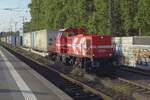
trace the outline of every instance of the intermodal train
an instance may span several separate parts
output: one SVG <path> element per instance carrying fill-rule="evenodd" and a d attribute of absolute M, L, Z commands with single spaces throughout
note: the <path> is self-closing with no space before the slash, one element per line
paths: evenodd
<path fill-rule="evenodd" d="M 44 52 L 48 53 L 49 58 L 53 60 L 63 62 L 63 63 L 71 65 L 80 67 L 81 68 L 85 68 L 86 71 L 97 70 L 103 70 L 103 71 L 111 69 L 110 66 L 112 66 L 114 60 L 113 55 L 114 51 L 112 41 L 112 36 L 110 35 L 102 35 L 92 34 L 88 34 L 85 29 L 81 27 L 82 28 L 68 28 L 57 30 L 51 30 L 47 29 L 33 32 L 30 32 L 22 34 L 22 36 L 14 36 L 13 35 L 1 37 L 1 41 L 18 46 L 23 46 L 21 47 L 29 48 L 36 51 L 40 52 Z M 15 40 L 19 37 L 20 39 L 19 43 Z M 14 37 L 16 38 L 14 39 L 13 39 Z"/>
<path fill-rule="evenodd" d="M 29 49 L 30 51 L 34 51 L 44 53 L 48 56 L 48 58 L 52 60 L 61 62 L 65 64 L 73 65 L 75 67 L 79 67 L 83 68 L 87 71 L 95 70 L 98 71 L 105 72 L 109 72 L 115 69 L 114 65 L 122 65 L 129 66 L 137 68 L 137 67 L 143 69 L 150 70 L 150 58 L 150 37 L 146 36 L 146 37 L 142 36 L 122 37 L 113 37 L 110 35 L 108 35 L 88 34 L 85 29 L 81 27 L 82 28 L 68 28 L 57 30 L 46 29 L 38 31 L 31 32 L 20 34 L 22 35 L 1 35 L 0 39 L 1 41 L 12 45 Z"/>

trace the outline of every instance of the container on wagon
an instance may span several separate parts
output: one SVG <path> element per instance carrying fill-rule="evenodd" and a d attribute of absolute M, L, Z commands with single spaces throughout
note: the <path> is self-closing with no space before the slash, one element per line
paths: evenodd
<path fill-rule="evenodd" d="M 22 46 L 22 36 L 16 36 L 16 45 L 18 46 Z"/>
<path fill-rule="evenodd" d="M 16 36 L 16 46 L 20 46 L 19 37 L 20 36 Z"/>
<path fill-rule="evenodd" d="M 5 42 L 6 44 L 6 37 L 1 37 L 1 42 Z"/>
<path fill-rule="evenodd" d="M 33 41 L 32 43 L 34 43 L 32 47 L 34 47 L 32 48 L 38 51 L 46 52 L 54 50 L 50 47 L 54 44 L 55 40 L 56 42 L 56 38 L 58 35 L 59 31 L 58 31 L 48 29 L 42 30 L 34 32 L 34 35 L 31 35 L 35 37 L 32 37 Z"/>
<path fill-rule="evenodd" d="M 119 57 L 119 60 L 121 63 L 123 65 L 135 67 L 139 67 L 143 68 L 149 66 L 150 68 L 150 45 L 147 44 L 150 44 L 145 42 L 150 40 L 147 39 L 150 37 L 133 37 L 132 40 L 133 38 L 133 42 L 132 44 L 118 43 L 119 42 L 115 43 L 114 41 L 116 52 L 115 50 L 116 55 L 120 56 Z M 124 38 L 120 38 L 121 41 L 124 41 Z"/>
<path fill-rule="evenodd" d="M 12 35 L 10 36 L 11 40 L 10 44 L 14 46 L 16 46 L 16 36 L 14 35 Z"/>
<path fill-rule="evenodd" d="M 11 36 L 10 35 L 6 37 L 6 40 L 7 44 L 11 44 Z"/>
<path fill-rule="evenodd" d="M 113 37 L 113 42 L 115 42 L 117 44 L 131 44 L 134 45 L 132 44 L 141 45 L 150 45 L 150 36 L 134 36 L 132 37 Z"/>
<path fill-rule="evenodd" d="M 9 41 L 8 36 L 6 36 L 6 43 L 10 42 Z"/>
<path fill-rule="evenodd" d="M 31 33 L 29 31 L 28 33 L 24 33 L 23 36 L 23 47 L 30 48 L 32 47 L 32 42 Z"/>
<path fill-rule="evenodd" d="M 133 37 L 113 37 L 113 42 L 115 42 L 117 44 L 133 44 Z"/>
<path fill-rule="evenodd" d="M 133 39 L 133 44 L 142 45 L 150 45 L 150 36 L 134 36 Z"/>
<path fill-rule="evenodd" d="M 37 36 L 37 32 L 33 32 L 31 33 L 32 37 L 32 49 L 35 49 L 36 47 L 36 42 Z"/>

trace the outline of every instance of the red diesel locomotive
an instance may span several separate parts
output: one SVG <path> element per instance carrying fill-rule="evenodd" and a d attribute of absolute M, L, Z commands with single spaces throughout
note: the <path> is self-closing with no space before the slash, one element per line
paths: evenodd
<path fill-rule="evenodd" d="M 112 65 L 114 59 L 113 58 L 113 53 L 112 36 L 110 35 L 103 35 L 91 34 L 87 34 L 84 28 L 66 28 L 68 29 L 63 29 L 59 30 L 59 33 L 53 45 L 49 47 L 49 54 L 52 59 L 55 60 L 63 62 L 67 64 L 72 64 L 72 65 L 81 67 L 86 69 L 86 71 L 94 70 L 95 69 L 99 69 L 106 70 L 111 69 L 106 67 L 108 67 L 108 65 Z"/>

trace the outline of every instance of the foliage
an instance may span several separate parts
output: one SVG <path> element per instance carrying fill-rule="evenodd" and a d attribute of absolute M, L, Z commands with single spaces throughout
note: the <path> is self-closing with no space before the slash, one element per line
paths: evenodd
<path fill-rule="evenodd" d="M 140 35 L 138 34 L 145 35 L 149 35 L 150 31 L 150 4 L 150 0 L 30 0 L 32 1 L 30 5 L 29 4 L 30 12 L 32 17 L 31 21 L 24 24 L 25 30 L 26 31 L 33 31 L 42 29 L 47 28 L 54 29 L 58 29 L 66 27 L 76 27 L 85 26 L 89 32 L 90 33 L 108 34 L 112 34 L 114 36 L 127 36 Z"/>

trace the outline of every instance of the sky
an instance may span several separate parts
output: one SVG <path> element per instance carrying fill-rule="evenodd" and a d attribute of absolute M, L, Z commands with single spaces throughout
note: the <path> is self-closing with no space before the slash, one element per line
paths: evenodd
<path fill-rule="evenodd" d="M 26 21 L 30 21 L 31 18 L 30 15 L 28 7 L 28 4 L 32 3 L 31 2 L 31 0 L 1 0 L 0 3 L 0 32 L 5 31 L 10 31 L 10 30 L 14 31 L 18 30 L 21 31 L 22 29 L 23 24 L 22 24 L 23 22 L 23 18 L 25 22 Z M 16 29 L 15 27 L 16 25 Z"/>

